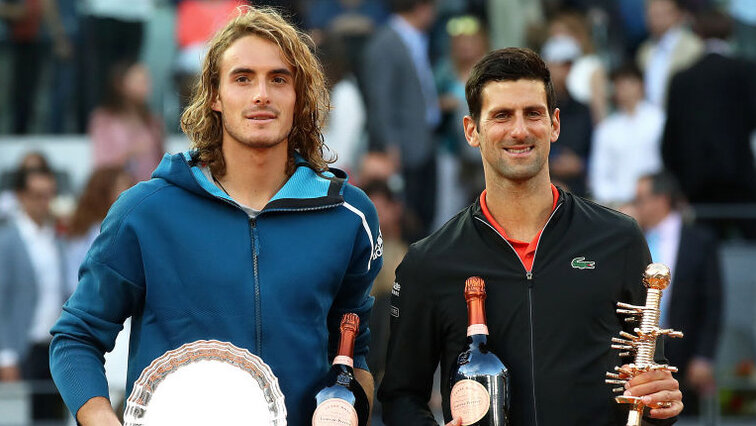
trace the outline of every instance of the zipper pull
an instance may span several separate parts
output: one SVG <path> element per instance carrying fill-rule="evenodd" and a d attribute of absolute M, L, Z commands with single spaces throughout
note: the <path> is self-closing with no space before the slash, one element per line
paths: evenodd
<path fill-rule="evenodd" d="M 526 275 L 527 280 L 532 280 L 533 276 L 533 275 L 532 271 L 528 271 L 527 270 Z"/>

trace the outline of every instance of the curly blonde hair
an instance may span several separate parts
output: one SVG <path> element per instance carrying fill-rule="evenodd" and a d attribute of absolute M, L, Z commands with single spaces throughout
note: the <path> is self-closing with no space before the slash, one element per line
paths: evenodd
<path fill-rule="evenodd" d="M 223 126 L 221 113 L 212 109 L 212 105 L 218 93 L 220 80 L 220 62 L 223 54 L 235 41 L 245 36 L 254 35 L 275 43 L 280 49 L 284 58 L 294 70 L 296 100 L 292 128 L 288 135 L 289 157 L 289 173 L 293 173 L 294 165 L 293 158 L 296 151 L 317 171 L 324 171 L 333 160 L 324 159 L 324 144 L 321 129 L 330 106 L 329 96 L 321 64 L 313 54 L 314 44 L 310 37 L 294 28 L 275 10 L 268 8 L 256 8 L 249 6 L 239 6 L 237 15 L 223 28 L 217 32 L 211 41 L 204 61 L 201 75 L 195 87 L 191 103 L 181 115 L 181 127 L 191 141 L 192 148 L 197 151 L 199 161 L 208 165 L 213 175 L 220 177 L 225 174 L 226 168 L 222 153 Z"/>

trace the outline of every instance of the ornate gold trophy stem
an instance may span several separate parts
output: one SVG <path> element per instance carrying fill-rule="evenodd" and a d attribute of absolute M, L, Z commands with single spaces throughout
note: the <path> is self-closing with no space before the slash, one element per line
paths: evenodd
<path fill-rule="evenodd" d="M 645 307 L 640 328 L 642 334 L 648 336 L 653 336 L 654 330 L 658 328 L 658 324 L 660 313 L 659 311 L 661 299 L 662 291 L 654 288 L 648 288 Z M 649 365 L 653 364 L 653 359 L 656 343 L 656 337 L 651 338 L 639 345 L 635 361 L 635 365 Z"/>
<path fill-rule="evenodd" d="M 639 374 L 654 370 L 667 370 L 675 373 L 677 368 L 662 364 L 656 364 L 653 359 L 658 336 L 665 335 L 672 337 L 683 337 L 681 332 L 659 328 L 660 304 L 663 290 L 667 288 L 670 282 L 670 271 L 667 266 L 657 263 L 652 263 L 645 270 L 643 282 L 647 289 L 647 294 L 645 306 L 639 306 L 618 302 L 617 313 L 628 315 L 627 321 L 640 321 L 640 327 L 634 329 L 635 334 L 620 332 L 620 338 L 612 338 L 612 348 L 623 350 L 620 356 L 625 356 L 635 353 L 634 362 L 624 367 L 615 367 L 615 372 L 608 372 L 606 382 L 618 385 L 623 385 Z M 630 404 L 627 426 L 640 426 L 645 406 L 639 396 L 622 396 L 614 398 L 619 403 Z M 613 389 L 617 392 L 624 392 L 624 386 Z"/>

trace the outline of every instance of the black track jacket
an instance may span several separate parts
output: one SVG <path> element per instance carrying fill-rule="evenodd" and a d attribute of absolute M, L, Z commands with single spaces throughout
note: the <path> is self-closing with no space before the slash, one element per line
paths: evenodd
<path fill-rule="evenodd" d="M 436 425 L 427 405 L 431 393 L 434 372 L 440 361 L 444 418 L 450 422 L 449 395 L 449 373 L 455 358 L 466 344 L 467 308 L 464 296 L 464 280 L 476 274 L 486 281 L 486 307 L 490 347 L 510 370 L 511 418 L 513 426 L 626 425 L 627 407 L 621 407 L 613 400 L 612 385 L 605 384 L 605 373 L 630 359 L 621 360 L 617 350 L 610 349 L 611 339 L 623 329 L 633 329 L 615 311 L 617 301 L 644 305 L 646 292 L 640 279 L 651 258 L 644 237 L 634 219 L 561 190 L 557 206 L 544 229 L 534 257 L 532 272 L 528 274 L 512 246 L 485 220 L 478 201 L 462 211 L 432 235 L 412 245 L 398 269 L 392 294 L 391 331 L 385 374 L 378 396 L 383 404 L 384 421 L 390 426 Z M 675 421 L 665 420 L 653 424 L 670 424 Z"/>

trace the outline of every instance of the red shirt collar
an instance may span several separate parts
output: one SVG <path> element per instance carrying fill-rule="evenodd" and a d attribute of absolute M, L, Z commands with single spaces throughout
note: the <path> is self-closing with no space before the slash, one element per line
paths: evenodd
<path fill-rule="evenodd" d="M 525 242 L 512 239 L 508 237 L 505 231 L 495 220 L 487 206 L 486 201 L 486 190 L 484 190 L 480 197 L 480 202 L 482 211 L 487 221 L 495 228 L 498 233 L 510 243 L 517 253 L 527 270 L 531 271 L 536 248 L 541 234 L 540 230 L 531 242 Z M 557 188 L 551 183 L 551 189 L 553 198 L 552 213 L 556 208 L 559 196 Z"/>

